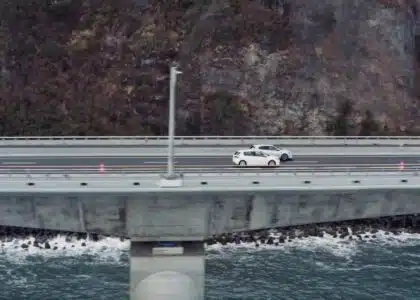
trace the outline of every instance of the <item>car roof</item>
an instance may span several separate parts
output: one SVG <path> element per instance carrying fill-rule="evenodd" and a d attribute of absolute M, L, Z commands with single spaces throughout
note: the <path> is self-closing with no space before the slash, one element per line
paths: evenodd
<path fill-rule="evenodd" d="M 270 146 L 277 147 L 275 145 L 269 144 L 253 144 L 252 147 L 268 146 Z"/>
<path fill-rule="evenodd" d="M 235 151 L 236 152 L 251 152 L 253 151 L 256 152 L 254 151 L 261 152 L 261 150 L 255 149 L 240 149 Z"/>
<path fill-rule="evenodd" d="M 248 152 L 257 152 L 264 153 L 263 151 L 256 149 L 241 149 L 234 152 L 241 152 L 239 153 Z"/>

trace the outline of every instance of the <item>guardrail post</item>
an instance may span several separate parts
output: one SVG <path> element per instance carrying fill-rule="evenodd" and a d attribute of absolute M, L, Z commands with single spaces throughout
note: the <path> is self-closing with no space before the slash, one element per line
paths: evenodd
<path fill-rule="evenodd" d="M 162 187 L 173 187 L 182 186 L 182 176 L 179 174 L 175 174 L 174 169 L 174 147 L 175 125 L 176 121 L 175 118 L 175 99 L 176 79 L 177 75 L 183 73 L 177 70 L 176 66 L 172 66 L 170 70 L 170 84 L 169 107 L 169 113 L 168 136 L 168 150 L 167 173 L 161 178 L 160 185 Z"/>

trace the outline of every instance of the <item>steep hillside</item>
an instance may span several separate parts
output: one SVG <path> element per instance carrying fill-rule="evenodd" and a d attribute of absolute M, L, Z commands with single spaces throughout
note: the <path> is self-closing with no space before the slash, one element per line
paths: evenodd
<path fill-rule="evenodd" d="M 165 135 L 167 129 L 168 67 L 171 62 L 178 62 L 183 73 L 179 78 L 177 100 L 178 134 L 206 135 L 337 134 L 420 134 L 419 102 L 420 90 L 420 35 L 417 31 L 417 0 L 264 0 L 173 0 L 166 1 L 148 0 L 1 0 L 0 47 L 0 134 L 5 135 Z"/>

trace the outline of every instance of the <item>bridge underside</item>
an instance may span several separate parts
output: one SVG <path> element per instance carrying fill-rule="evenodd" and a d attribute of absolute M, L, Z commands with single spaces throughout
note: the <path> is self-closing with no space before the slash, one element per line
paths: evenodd
<path fill-rule="evenodd" d="M 90 232 L 129 237 L 136 241 L 154 241 L 158 240 L 201 241 L 215 234 L 306 224 L 409 214 L 420 213 L 420 190 L 408 189 L 406 190 L 364 190 L 343 192 L 331 191 L 281 192 L 196 193 L 148 194 L 144 193 L 132 194 L 54 194 L 50 193 L 40 194 L 16 194 L 0 195 L 0 225 L 80 232 Z"/>
<path fill-rule="evenodd" d="M 128 194 L 82 194 L 78 193 L 70 194 L 22 194 L 14 193 L 0 196 L 0 225 L 80 232 L 91 232 L 131 238 L 130 273 L 130 300 L 200 300 L 204 298 L 204 253 L 203 240 L 215 234 L 304 224 L 317 223 L 420 213 L 420 190 L 406 190 L 363 190 L 347 192 L 327 191 L 283 192 L 192 193 Z"/>

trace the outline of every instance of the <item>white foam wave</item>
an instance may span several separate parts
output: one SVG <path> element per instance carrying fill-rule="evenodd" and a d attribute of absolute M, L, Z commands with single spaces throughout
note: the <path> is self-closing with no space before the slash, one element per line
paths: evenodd
<path fill-rule="evenodd" d="M 361 242 L 355 235 L 351 240 L 349 237 L 341 238 L 334 238 L 331 234 L 324 233 L 324 237 L 310 237 L 299 239 L 294 239 L 290 242 L 281 243 L 278 245 L 259 244 L 258 248 L 254 243 L 242 243 L 238 245 L 227 245 L 215 244 L 207 247 L 207 250 L 210 250 L 210 256 L 228 256 L 238 249 L 245 249 L 249 251 L 280 250 L 289 253 L 295 250 L 314 251 L 319 251 L 326 252 L 337 257 L 348 259 L 358 254 L 363 246 L 368 245 L 390 246 L 394 247 L 405 246 L 411 246 L 420 245 L 420 234 L 415 234 L 403 232 L 397 235 L 384 231 L 380 230 L 374 234 L 369 233 L 369 232 L 362 234 L 363 239 Z M 278 239 L 278 235 L 272 234 L 275 243 Z"/>
<path fill-rule="evenodd" d="M 0 248 L 1 254 L 16 263 L 20 262 L 25 263 L 28 257 L 35 256 L 60 257 L 72 257 L 84 255 L 90 255 L 95 257 L 95 260 L 101 260 L 107 262 L 111 260 L 117 262 L 121 260 L 123 253 L 126 253 L 129 248 L 129 241 L 127 240 L 122 241 L 118 238 L 107 237 L 97 242 L 88 239 L 86 240 L 73 240 L 70 242 L 66 242 L 66 236 L 60 235 L 48 240 L 51 247 L 50 249 L 40 248 L 32 246 L 36 238 L 32 237 L 23 239 L 14 239 L 9 242 L 3 242 Z M 30 244 L 28 248 L 22 248 L 21 244 Z M 45 247 L 42 243 L 40 247 Z"/>
<path fill-rule="evenodd" d="M 266 250 L 277 250 L 289 253 L 296 250 L 317 251 L 323 251 L 335 256 L 349 259 L 360 251 L 361 247 L 368 244 L 372 245 L 389 246 L 411 246 L 420 245 L 420 234 L 413 234 L 403 232 L 397 235 L 380 230 L 376 233 L 374 239 L 371 233 L 362 234 L 364 241 L 360 241 L 355 237 L 351 240 L 347 237 L 342 239 L 334 237 L 325 233 L 323 237 L 309 237 L 300 239 L 296 238 L 289 242 L 281 243 L 278 245 L 259 244 L 257 248 L 254 243 L 227 244 L 229 245 L 214 244 L 210 246 L 206 246 L 207 254 L 207 258 L 211 259 L 212 257 L 229 256 L 236 251 L 243 251 L 252 252 Z M 33 244 L 35 239 L 33 237 L 24 239 L 15 239 L 9 242 L 2 242 L 0 248 L 0 254 L 15 262 L 19 262 L 26 263 L 28 257 L 38 256 L 49 257 L 75 257 L 85 255 L 90 255 L 97 261 L 111 262 L 109 261 L 121 262 L 123 255 L 128 255 L 129 244 L 129 240 L 122 241 L 118 238 L 107 237 L 99 241 L 85 240 L 74 240 L 70 242 L 66 242 L 66 237 L 62 235 L 58 235 L 48 241 L 52 249 L 45 249 L 34 247 Z M 277 242 L 279 236 L 273 232 L 274 242 Z M 24 249 L 21 244 L 31 244 L 28 248 Z"/>

